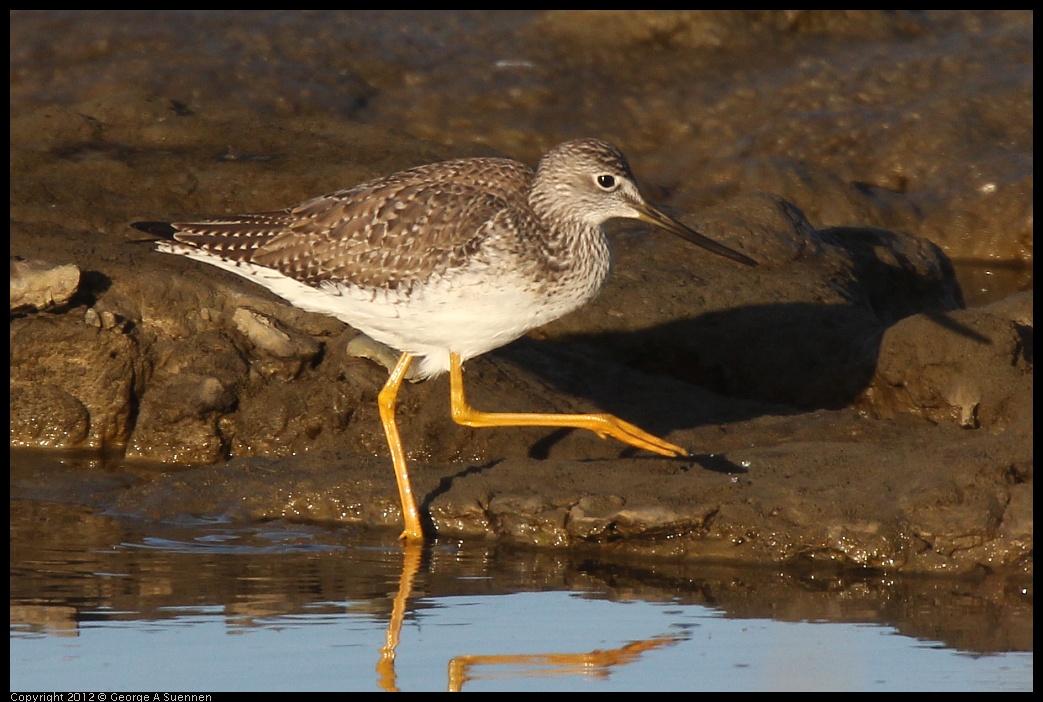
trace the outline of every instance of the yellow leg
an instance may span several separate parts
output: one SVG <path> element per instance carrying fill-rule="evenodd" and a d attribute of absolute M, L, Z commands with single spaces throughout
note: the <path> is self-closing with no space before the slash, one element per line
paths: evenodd
<path fill-rule="evenodd" d="M 450 357 L 451 409 L 453 420 L 460 424 L 473 427 L 521 426 L 571 427 L 591 430 L 602 438 L 610 436 L 628 445 L 670 457 L 681 457 L 690 455 L 686 450 L 648 433 L 635 426 L 612 415 L 603 413 L 583 414 L 492 413 L 473 410 L 466 402 L 463 386 L 462 363 L 459 355 L 454 353 Z"/>
<path fill-rule="evenodd" d="M 403 353 L 391 373 L 387 382 L 378 395 L 379 412 L 390 450 L 401 500 L 405 529 L 401 535 L 401 539 L 416 541 L 424 539 L 418 511 L 409 478 L 406 461 L 395 417 L 396 400 L 400 387 L 412 361 L 412 355 Z"/>

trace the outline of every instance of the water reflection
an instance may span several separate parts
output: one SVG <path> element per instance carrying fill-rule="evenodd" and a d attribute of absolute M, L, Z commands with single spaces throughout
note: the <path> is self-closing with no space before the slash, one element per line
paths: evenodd
<path fill-rule="evenodd" d="M 642 653 L 673 643 L 681 641 L 682 637 L 664 636 L 658 638 L 636 641 L 616 649 L 606 650 L 595 650 L 585 653 L 470 655 L 457 656 L 449 662 L 449 691 L 459 692 L 467 681 L 476 679 L 476 669 L 480 666 L 508 666 L 515 669 L 531 665 L 537 669 L 524 674 L 543 675 L 577 674 L 606 677 L 612 668 L 635 662 Z"/>
<path fill-rule="evenodd" d="M 505 654 L 466 654 L 453 657 L 448 665 L 448 692 L 460 692 L 467 681 L 474 679 L 480 666 L 506 666 L 512 669 L 532 668 L 523 675 L 559 675 L 563 674 L 606 675 L 611 668 L 633 662 L 643 653 L 665 645 L 681 641 L 683 637 L 664 635 L 655 638 L 635 641 L 618 648 L 577 653 Z M 391 693 L 399 691 L 395 669 L 395 660 L 408 601 L 412 593 L 414 579 L 420 569 L 424 546 L 413 542 L 403 543 L 403 566 L 398 589 L 395 595 L 385 641 L 377 668 L 379 687 Z"/>
<path fill-rule="evenodd" d="M 1031 654 L 1010 658 L 1003 654 L 1032 651 L 1032 580 L 990 577 L 976 579 L 908 578 L 807 569 L 801 571 L 625 560 L 605 550 L 585 552 L 519 549 L 496 543 L 434 542 L 423 548 L 403 548 L 394 533 L 364 534 L 337 527 L 283 523 L 234 524 L 191 518 L 161 524 L 105 513 L 96 506 L 113 503 L 102 494 L 127 483 L 121 468 L 66 465 L 52 473 L 39 464 L 30 470 L 12 464 L 10 515 L 11 689 L 74 688 L 141 689 L 545 689 L 582 685 L 577 689 L 778 689 L 783 686 L 826 687 L 823 676 L 837 668 L 833 689 L 858 689 L 885 679 L 898 688 L 915 679 L 937 686 L 996 687 L 1009 675 L 1008 690 L 1031 687 Z M 840 664 L 831 654 L 843 644 L 856 646 Z M 1011 669 L 997 678 L 983 677 L 982 666 Z M 927 653 L 946 653 L 946 669 L 927 659 Z M 61 501 L 49 484 L 61 481 Z M 901 666 L 918 668 L 900 678 Z"/>
<path fill-rule="evenodd" d="M 395 671 L 395 657 L 408 600 L 412 593 L 414 579 L 420 567 L 423 550 L 421 545 L 411 542 L 404 545 L 403 564 L 398 589 L 394 597 L 392 611 L 389 621 L 385 644 L 381 651 L 381 657 L 377 667 L 380 687 L 386 691 L 399 691 Z"/>

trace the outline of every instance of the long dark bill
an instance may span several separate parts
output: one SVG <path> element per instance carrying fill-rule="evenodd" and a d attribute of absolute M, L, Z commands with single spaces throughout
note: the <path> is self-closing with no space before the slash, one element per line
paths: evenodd
<path fill-rule="evenodd" d="M 639 211 L 642 220 L 655 225 L 709 251 L 737 262 L 750 266 L 758 266 L 756 261 L 726 246 L 704 236 L 656 209 L 644 203 L 639 204 L 634 203 L 635 208 Z"/>

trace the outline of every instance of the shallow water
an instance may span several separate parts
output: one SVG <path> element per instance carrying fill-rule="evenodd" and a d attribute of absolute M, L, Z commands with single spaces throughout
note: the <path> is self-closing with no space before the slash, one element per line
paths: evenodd
<path fill-rule="evenodd" d="M 450 683 L 447 671 L 455 658 L 555 652 L 576 654 L 572 661 L 475 661 L 458 687 L 467 691 L 782 690 L 1031 690 L 1033 666 L 1031 652 L 974 655 L 899 634 L 892 627 L 838 622 L 795 622 L 728 618 L 713 608 L 642 601 L 607 601 L 562 591 L 486 596 L 423 597 L 403 629 L 392 676 L 382 674 L 379 665 L 386 627 L 370 614 L 352 612 L 359 602 L 316 602 L 297 614 L 254 617 L 230 613 L 224 605 L 169 607 L 164 619 L 131 619 L 131 612 L 93 611 L 75 632 L 41 632 L 13 622 L 11 646 L 11 690 L 113 691 L 328 690 L 446 690 Z M 599 665 L 589 653 L 624 649 L 638 639 L 649 643 L 647 650 L 619 655 Z"/>
<path fill-rule="evenodd" d="M 107 513 L 91 500 L 130 479 L 124 466 L 86 461 L 51 461 L 46 454 L 18 455 L 12 463 L 10 685 L 16 691 L 429 690 L 1031 690 L 1033 673 L 1031 588 L 1013 593 L 1009 582 L 915 578 L 674 563 L 616 562 L 595 552 L 521 550 L 490 543 L 435 542 L 422 549 L 403 550 L 392 533 L 367 534 L 339 527 L 279 522 L 238 523 L 190 518 L 160 523 Z"/>

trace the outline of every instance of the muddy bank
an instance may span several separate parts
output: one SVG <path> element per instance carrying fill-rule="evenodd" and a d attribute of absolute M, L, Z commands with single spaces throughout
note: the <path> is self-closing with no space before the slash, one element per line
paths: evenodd
<path fill-rule="evenodd" d="M 1003 163 L 1007 199 L 968 196 L 982 184 L 923 179 L 907 190 L 861 186 L 839 154 L 797 167 L 755 142 L 714 185 L 696 138 L 670 155 L 623 128 L 605 133 L 629 153 L 646 194 L 710 237 L 750 254 L 762 264 L 753 272 L 710 257 L 658 232 L 618 228 L 612 232 L 616 264 L 609 286 L 592 306 L 467 365 L 468 396 L 478 409 L 546 412 L 609 411 L 694 451 L 689 461 L 643 455 L 582 431 L 459 428 L 449 420 L 446 379 L 407 386 L 400 397 L 400 420 L 425 518 L 436 533 L 675 558 L 778 563 L 822 563 L 905 572 L 1032 572 L 1032 291 L 968 309 L 950 257 L 967 230 L 949 218 L 970 207 L 1011 258 L 1026 255 L 1022 213 L 1031 213 L 1031 175 L 1016 157 Z M 250 104 L 148 90 L 131 69 L 121 87 L 25 107 L 12 117 L 11 255 L 42 263 L 12 265 L 11 370 L 11 445 L 121 451 L 131 460 L 165 465 L 100 498 L 97 506 L 151 519 L 178 514 L 363 523 L 399 529 L 401 516 L 374 400 L 387 371 L 345 351 L 356 332 L 333 320 L 297 311 L 243 280 L 192 262 L 155 253 L 126 225 L 133 220 L 276 208 L 414 164 L 480 151 L 483 143 L 531 162 L 544 140 L 588 124 L 546 128 L 528 147 L 491 132 L 463 147 L 420 140 L 370 123 L 404 87 L 386 77 L 357 113 L 263 111 Z M 946 170 L 947 144 L 970 133 L 953 128 L 946 143 L 903 152 L 903 168 L 922 174 Z M 993 124 L 1010 144 L 1021 144 L 1014 118 L 1022 88 L 1014 86 Z M 83 67 L 107 66 L 139 44 L 132 38 L 118 48 L 106 43 Z M 961 153 L 975 163 L 997 146 L 988 134 Z M 818 127 L 819 137 L 836 139 L 851 127 L 838 120 Z M 918 33 L 880 25 L 906 44 Z M 579 53 L 571 66 L 588 65 L 594 50 Z M 698 42 L 669 51 L 700 52 Z M 880 145 L 870 133 L 852 142 Z M 919 131 L 899 129 L 910 144 Z"/>

